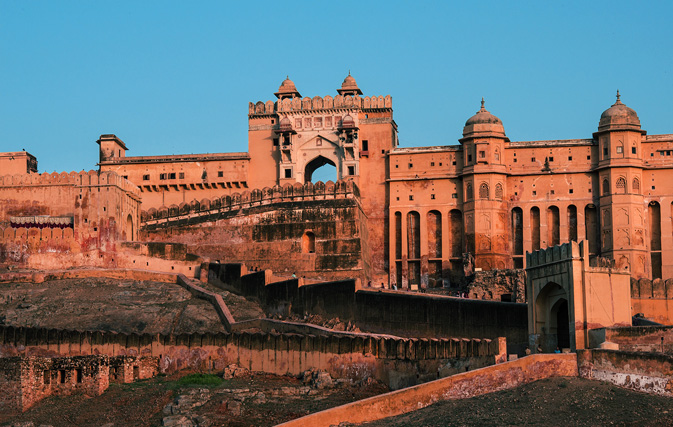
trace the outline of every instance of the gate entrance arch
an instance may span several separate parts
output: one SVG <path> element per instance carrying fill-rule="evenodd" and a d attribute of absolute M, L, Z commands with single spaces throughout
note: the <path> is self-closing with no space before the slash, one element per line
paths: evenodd
<path fill-rule="evenodd" d="M 591 266 L 587 241 L 571 242 L 526 254 L 526 290 L 528 302 L 529 345 L 532 351 L 539 347 L 545 352 L 554 352 L 558 346 L 561 349 L 566 348 L 572 351 L 589 347 L 589 329 L 594 329 L 613 326 L 631 326 L 630 273 L 614 268 L 614 261 L 604 258 L 596 258 Z"/>
<path fill-rule="evenodd" d="M 312 182 L 312 176 L 315 171 L 323 166 L 328 165 L 335 167 L 335 176 L 332 180 L 333 182 L 337 182 L 336 171 L 336 166 L 335 162 L 321 155 L 319 155 L 312 160 L 306 164 L 304 172 L 304 183 Z"/>

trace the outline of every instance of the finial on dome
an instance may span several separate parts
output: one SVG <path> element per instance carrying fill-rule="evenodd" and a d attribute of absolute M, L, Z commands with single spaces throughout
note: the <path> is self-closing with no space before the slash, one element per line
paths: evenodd
<path fill-rule="evenodd" d="M 351 70 L 349 69 L 348 75 L 350 76 L 351 74 Z"/>
<path fill-rule="evenodd" d="M 620 93 L 618 89 L 617 91 L 617 96 L 616 94 L 617 101 L 615 102 L 620 103 L 621 103 L 620 98 Z"/>
<path fill-rule="evenodd" d="M 482 96 L 481 103 L 481 109 L 484 110 L 485 108 L 485 102 L 483 97 Z"/>

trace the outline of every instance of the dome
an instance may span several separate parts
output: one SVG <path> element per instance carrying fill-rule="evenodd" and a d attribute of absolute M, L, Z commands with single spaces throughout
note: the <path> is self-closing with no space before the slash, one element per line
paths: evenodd
<path fill-rule="evenodd" d="M 466 136 L 469 134 L 480 133 L 499 133 L 504 135 L 504 127 L 502 121 L 497 117 L 486 110 L 484 105 L 485 103 L 483 98 L 482 98 L 480 110 L 473 116 L 467 120 L 463 131 L 463 135 Z"/>
<path fill-rule="evenodd" d="M 288 97 L 302 97 L 297 90 L 295 85 L 292 80 L 289 79 L 288 75 L 285 80 L 281 84 L 279 88 L 277 93 L 274 95 L 280 99 Z"/>
<path fill-rule="evenodd" d="M 617 91 L 617 100 L 613 105 L 602 113 L 599 123 L 598 131 L 614 128 L 640 130 L 640 121 L 636 112 L 621 102 L 619 91 Z"/>
<path fill-rule="evenodd" d="M 337 90 L 338 93 L 342 95 L 353 95 L 357 94 L 362 95 L 362 92 L 357 85 L 356 81 L 351 75 L 349 70 L 348 76 L 344 80 L 342 84 L 340 89 Z"/>

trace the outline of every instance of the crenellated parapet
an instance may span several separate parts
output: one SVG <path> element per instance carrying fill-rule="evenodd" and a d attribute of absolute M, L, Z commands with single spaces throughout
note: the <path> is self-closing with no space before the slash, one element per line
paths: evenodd
<path fill-rule="evenodd" d="M 113 171 L 101 171 L 90 170 L 90 171 L 53 173 L 31 174 L 21 174 L 0 176 L 0 187 L 54 186 L 58 185 L 82 187 L 115 186 L 139 199 L 140 199 L 140 190 L 136 186 Z"/>
<path fill-rule="evenodd" d="M 577 243 L 577 242 L 572 241 L 570 242 L 543 249 L 537 250 L 531 253 L 526 253 L 526 263 L 527 269 L 538 267 L 580 257 L 584 250 L 584 242 Z"/>
<path fill-rule="evenodd" d="M 259 206 L 290 202 L 303 202 L 317 200 L 329 200 L 355 198 L 359 200 L 360 192 L 356 184 L 350 180 L 340 180 L 335 183 L 331 181 L 311 183 L 312 182 L 280 185 L 247 191 L 210 199 L 204 199 L 200 201 L 194 200 L 189 203 L 183 203 L 179 205 L 163 206 L 158 209 L 152 208 L 141 213 L 141 219 L 142 225 L 157 225 L 171 221 L 195 218 L 201 216 L 207 217 L 214 214 L 239 210 Z"/>
<path fill-rule="evenodd" d="M 368 110 L 379 109 L 392 109 L 392 97 L 389 95 L 383 96 L 361 97 L 358 95 L 339 95 L 333 96 L 328 95 L 324 97 L 316 96 L 312 98 L 307 97 L 301 98 L 297 97 L 293 98 L 286 98 L 275 101 L 270 100 L 266 102 L 261 101 L 249 103 L 249 115 L 267 115 L 279 112 L 324 111 L 322 110 L 356 109 Z"/>

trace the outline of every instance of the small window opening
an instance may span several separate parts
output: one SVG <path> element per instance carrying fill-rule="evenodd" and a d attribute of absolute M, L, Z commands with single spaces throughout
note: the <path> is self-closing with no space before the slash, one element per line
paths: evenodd
<path fill-rule="evenodd" d="M 351 176 L 355 175 L 355 167 L 353 166 L 348 166 L 348 175 Z"/>
<path fill-rule="evenodd" d="M 83 369 L 80 368 L 76 369 L 76 382 L 81 384 L 83 375 L 82 370 Z"/>
<path fill-rule="evenodd" d="M 59 379 L 59 383 L 64 384 L 65 382 L 66 375 L 66 371 L 64 370 L 59 370 L 59 374 L 58 375 Z"/>
<path fill-rule="evenodd" d="M 274 138 L 273 141 L 273 146 L 279 146 L 279 138 Z"/>
<path fill-rule="evenodd" d="M 179 179 L 184 179 L 185 175 L 184 176 L 184 172 L 180 172 L 179 175 Z"/>
<path fill-rule="evenodd" d="M 146 180 L 150 180 L 150 175 L 148 174 L 144 174 L 143 176 L 143 180 L 148 181 Z"/>
<path fill-rule="evenodd" d="M 412 201 L 413 201 L 413 195 L 409 195 L 409 200 Z"/>
<path fill-rule="evenodd" d="M 431 194 L 431 199 L 434 200 L 435 198 L 435 194 Z"/>
<path fill-rule="evenodd" d="M 310 231 L 306 231 L 302 237 L 302 252 L 305 253 L 315 253 L 315 234 Z"/>
<path fill-rule="evenodd" d="M 290 169 L 285 169 L 284 172 L 285 178 L 291 178 L 292 176 L 292 170 Z"/>
<path fill-rule="evenodd" d="M 223 171 L 218 171 L 218 177 L 221 177 L 219 178 L 223 177 Z"/>
<path fill-rule="evenodd" d="M 368 140 L 363 140 L 362 143 L 362 151 L 368 151 Z"/>

